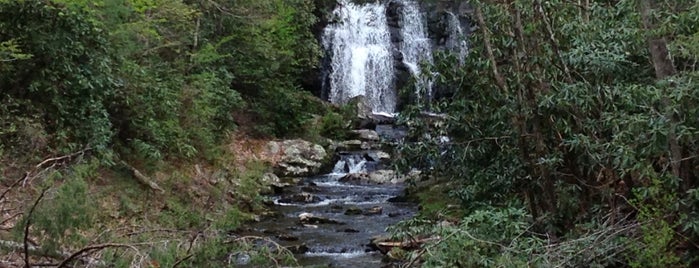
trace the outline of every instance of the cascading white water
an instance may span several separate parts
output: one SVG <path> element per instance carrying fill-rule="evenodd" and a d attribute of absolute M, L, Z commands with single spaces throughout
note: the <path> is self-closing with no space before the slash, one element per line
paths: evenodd
<path fill-rule="evenodd" d="M 462 28 L 459 20 L 457 16 L 451 12 L 447 12 L 448 17 L 448 26 L 449 36 L 446 42 L 446 46 L 451 52 L 456 54 L 458 58 L 460 65 L 463 65 L 468 52 L 468 46 L 465 40 L 465 34 Z"/>
<path fill-rule="evenodd" d="M 399 2 L 402 4 L 401 20 L 403 27 L 401 28 L 402 40 L 400 47 L 403 57 L 403 62 L 410 70 L 416 81 L 416 97 L 425 96 L 429 102 L 432 96 L 432 83 L 431 75 L 422 72 L 421 68 L 421 64 L 433 64 L 431 43 L 427 33 L 426 25 L 424 21 L 423 15 L 419 8 L 418 3 L 414 0 L 403 0 Z"/>
<path fill-rule="evenodd" d="M 365 168 L 367 161 L 360 155 L 353 155 L 349 156 L 345 156 L 340 159 L 335 165 L 331 173 L 331 174 L 340 175 L 356 173 L 366 172 Z"/>
<path fill-rule="evenodd" d="M 391 43 L 384 5 L 377 3 L 358 5 L 345 0 L 341 0 L 333 13 L 335 21 L 326 28 L 323 37 L 323 45 L 331 54 L 330 91 L 329 100 L 334 103 L 345 103 L 352 98 L 362 94 L 374 112 L 394 113 L 396 106 L 396 94 L 393 79 L 393 60 L 391 52 Z"/>

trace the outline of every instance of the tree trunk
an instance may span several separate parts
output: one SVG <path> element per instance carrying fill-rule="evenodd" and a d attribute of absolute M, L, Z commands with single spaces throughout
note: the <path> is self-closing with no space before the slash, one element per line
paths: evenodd
<path fill-rule="evenodd" d="M 494 54 L 490 40 L 490 34 L 486 24 L 481 10 L 479 6 L 475 6 L 475 12 L 478 23 L 483 36 L 483 41 L 486 51 L 488 58 L 491 63 L 492 72 L 497 84 L 500 89 L 506 92 L 508 91 L 506 83 L 504 77 L 500 73 L 498 69 Z"/>
<path fill-rule="evenodd" d="M 675 74 L 676 70 L 668 51 L 666 38 L 659 36 L 654 36 L 649 34 L 647 40 L 655 73 L 657 79 L 664 79 Z M 677 139 L 676 130 L 678 123 L 676 116 L 670 106 L 671 103 L 668 97 L 664 97 L 662 103 L 668 109 L 665 114 L 670 123 L 670 127 L 668 135 L 668 144 L 670 151 L 669 160 L 672 173 L 675 177 L 680 177 L 681 173 L 681 167 L 682 151 Z M 640 0 L 640 8 L 643 25 L 646 31 L 651 31 L 656 28 L 650 14 L 652 14 L 653 6 L 653 0 Z"/>

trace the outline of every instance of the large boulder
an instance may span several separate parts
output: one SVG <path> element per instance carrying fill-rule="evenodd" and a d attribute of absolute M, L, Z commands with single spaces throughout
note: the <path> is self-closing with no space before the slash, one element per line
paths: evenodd
<path fill-rule="evenodd" d="M 370 173 L 369 174 L 369 181 L 373 183 L 380 184 L 395 184 L 402 183 L 405 181 L 405 177 L 401 176 L 398 176 L 395 171 L 391 170 L 377 170 Z"/>
<path fill-rule="evenodd" d="M 278 194 L 282 192 L 284 188 L 292 186 L 289 182 L 285 182 L 281 180 L 278 176 L 273 173 L 266 173 L 262 175 L 260 181 L 263 186 L 260 192 L 262 194 Z"/>
<path fill-rule="evenodd" d="M 293 140 L 273 141 L 268 144 L 268 149 L 269 153 L 278 157 L 278 160 L 274 169 L 274 173 L 280 176 L 295 177 L 301 177 L 317 175 L 328 159 L 328 155 L 323 146 L 299 139 Z"/>

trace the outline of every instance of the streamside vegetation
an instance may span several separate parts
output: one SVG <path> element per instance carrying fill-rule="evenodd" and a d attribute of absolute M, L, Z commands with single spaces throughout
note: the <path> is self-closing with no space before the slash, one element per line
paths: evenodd
<path fill-rule="evenodd" d="M 695 1 L 629 0 L 599 1 L 473 0 L 468 15 L 474 26 L 469 42 L 470 51 L 465 64 L 458 69 L 454 56 L 441 55 L 432 68 L 440 74 L 436 78 L 439 86 L 451 89 L 452 96 L 432 103 L 428 108 L 445 116 L 441 122 L 426 119 L 419 111 L 425 107 L 415 107 L 403 119 L 413 127 L 410 139 L 402 147 L 399 167 L 422 169 L 432 179 L 414 182 L 423 203 L 422 215 L 395 228 L 397 235 L 409 238 L 431 236 L 439 238 L 409 255 L 410 263 L 433 267 L 692 267 L 699 263 L 699 120 L 699 3 Z"/>

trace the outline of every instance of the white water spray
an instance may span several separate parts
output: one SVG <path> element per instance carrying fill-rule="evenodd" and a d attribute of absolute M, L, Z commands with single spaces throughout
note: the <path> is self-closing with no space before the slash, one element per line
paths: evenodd
<path fill-rule="evenodd" d="M 462 28 L 459 20 L 457 16 L 451 12 L 447 12 L 448 17 L 448 26 L 449 36 L 446 42 L 446 47 L 450 50 L 457 55 L 460 65 L 463 65 L 468 52 L 468 46 L 465 40 L 465 34 Z"/>
<path fill-rule="evenodd" d="M 391 53 L 391 43 L 384 5 L 378 3 L 372 4 L 357 5 L 346 0 L 341 0 L 333 13 L 335 22 L 329 25 L 325 30 L 323 38 L 323 45 L 331 54 L 330 92 L 329 98 L 332 103 L 345 103 L 355 96 L 363 95 L 374 112 L 394 112 L 396 107 L 396 94 L 393 79 L 393 61 Z"/>
<path fill-rule="evenodd" d="M 432 96 L 432 83 L 431 75 L 422 71 L 421 64 L 433 64 L 432 50 L 422 12 L 419 9 L 418 3 L 413 0 L 405 0 L 399 2 L 403 5 L 401 17 L 403 26 L 401 32 L 403 39 L 400 46 L 400 49 L 403 55 L 403 63 L 409 68 L 411 73 L 415 79 L 416 93 L 417 97 L 425 96 L 428 101 Z"/>

